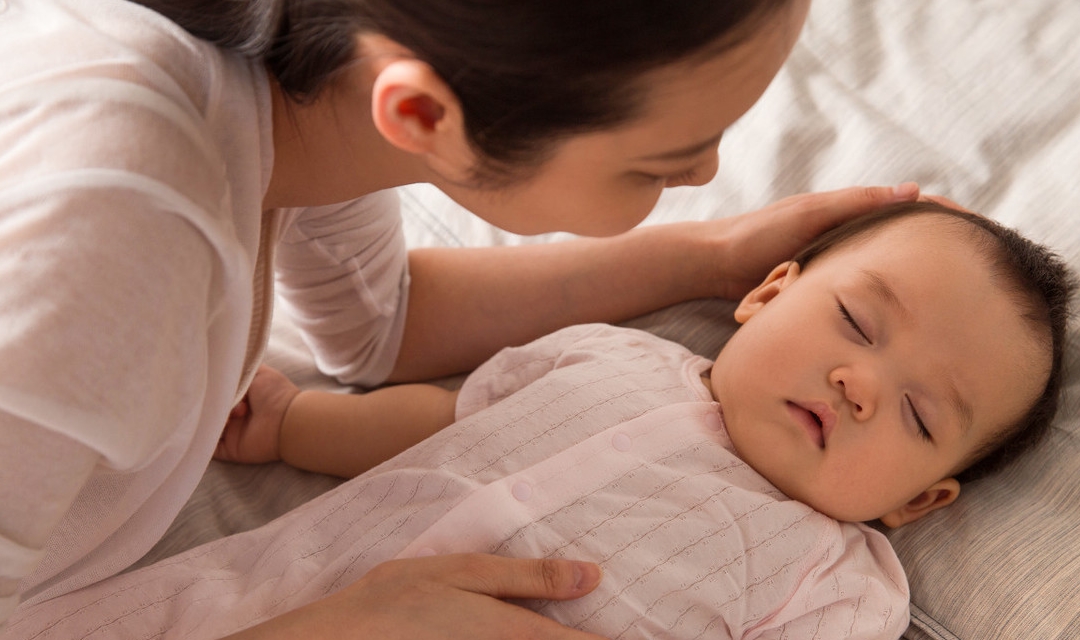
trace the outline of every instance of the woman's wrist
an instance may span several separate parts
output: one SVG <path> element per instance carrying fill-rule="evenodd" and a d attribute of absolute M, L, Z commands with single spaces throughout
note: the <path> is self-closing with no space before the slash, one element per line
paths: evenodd
<path fill-rule="evenodd" d="M 656 280 L 653 284 L 660 298 L 656 308 L 688 300 L 726 295 L 732 286 L 728 281 L 730 272 L 727 266 L 726 253 L 731 245 L 729 237 L 730 219 L 721 219 L 712 221 L 667 223 L 643 227 L 626 235 L 626 240 L 637 244 L 632 250 L 644 274 Z"/>

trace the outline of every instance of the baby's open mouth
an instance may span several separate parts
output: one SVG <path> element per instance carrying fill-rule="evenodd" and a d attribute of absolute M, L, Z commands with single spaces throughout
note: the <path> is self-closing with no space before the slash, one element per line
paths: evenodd
<path fill-rule="evenodd" d="M 825 442 L 824 434 L 825 422 L 821 415 L 814 411 L 800 404 L 790 401 L 786 403 L 789 411 L 800 425 L 804 428 L 810 437 L 819 448 L 824 448 Z"/>

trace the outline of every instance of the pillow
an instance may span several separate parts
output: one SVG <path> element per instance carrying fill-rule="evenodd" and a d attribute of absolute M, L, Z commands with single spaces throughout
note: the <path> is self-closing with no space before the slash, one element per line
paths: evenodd
<path fill-rule="evenodd" d="M 911 627 L 905 636 L 911 640 L 942 640 L 990 638 L 1080 638 L 1080 482 L 1080 421 L 1075 407 L 1080 394 L 1080 336 L 1074 326 L 1071 336 L 1073 343 L 1068 352 L 1070 372 L 1067 385 L 1066 402 L 1046 443 L 999 474 L 964 486 L 957 502 L 911 525 L 896 529 L 888 534 L 908 574 L 913 602 Z"/>

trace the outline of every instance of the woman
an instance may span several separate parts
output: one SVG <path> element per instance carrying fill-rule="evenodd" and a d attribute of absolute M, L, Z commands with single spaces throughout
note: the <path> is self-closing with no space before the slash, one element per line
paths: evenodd
<path fill-rule="evenodd" d="M 771 265 L 825 228 L 890 200 L 915 198 L 914 188 L 854 190 L 790 199 L 752 216 L 706 223 L 653 227 L 610 238 L 510 249 L 405 251 L 392 186 L 428 181 L 489 222 L 523 234 L 562 229 L 588 235 L 614 235 L 641 221 L 665 187 L 704 184 L 715 173 L 720 135 L 759 98 L 791 49 L 806 15 L 808 0 L 660 2 L 394 2 L 390 0 L 146 0 L 143 7 L 120 0 L 7 0 L 0 15 L 0 257 L 0 354 L 0 477 L 5 495 L 0 516 L 0 619 L 116 573 L 135 562 L 160 537 L 205 470 L 230 409 L 242 398 L 266 343 L 274 282 L 325 371 L 357 385 L 416 379 L 469 369 L 499 348 L 575 322 L 621 319 L 691 297 L 740 295 Z M 469 556 L 386 564 L 342 592 L 244 632 L 244 637 L 340 637 L 344 628 L 361 637 L 585 637 L 495 599 L 502 597 L 571 598 L 589 591 L 600 578 L 595 564 Z"/>

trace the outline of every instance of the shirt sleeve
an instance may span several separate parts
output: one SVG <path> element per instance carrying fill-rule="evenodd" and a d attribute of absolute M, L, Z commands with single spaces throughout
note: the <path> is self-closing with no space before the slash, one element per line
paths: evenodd
<path fill-rule="evenodd" d="M 344 383 L 369 387 L 383 382 L 391 371 L 396 360 L 403 334 L 409 281 L 406 248 L 396 192 L 383 191 L 345 204 L 305 209 L 290 209 L 282 218 L 283 226 L 275 260 L 276 285 L 283 308 L 300 331 L 320 370 Z"/>
<path fill-rule="evenodd" d="M 17 531 L 26 520 L 45 517 L 35 505 L 69 504 L 83 489 L 86 474 L 69 474 L 71 460 L 57 459 L 53 440 L 64 440 L 72 451 L 86 451 L 101 463 L 100 477 L 137 472 L 148 464 L 182 456 L 195 429 L 206 392 L 209 351 L 206 328 L 215 311 L 211 298 L 215 255 L 202 236 L 182 219 L 164 213 L 157 220 L 149 211 L 123 211 L 141 199 L 132 190 L 97 188 L 44 196 L 20 204 L 16 213 L 0 213 L 0 282 L 0 359 L 7 364 L 0 371 L 0 483 L 19 490 L 0 506 L 0 522 Z M 76 536 L 86 548 L 69 547 L 43 556 L 46 534 L 29 543 L 0 531 L 0 556 L 22 559 L 3 564 L 3 581 L 19 581 L 44 562 L 57 572 L 104 541 L 141 499 L 132 492 L 120 496 L 96 496 L 112 509 L 79 514 L 97 524 Z M 50 488 L 13 474 L 26 459 L 54 470 L 68 484 Z M 14 426 L 22 425 L 39 436 L 11 440 Z"/>
<path fill-rule="evenodd" d="M 21 579 L 30 574 L 42 559 L 49 535 L 56 528 L 82 488 L 98 459 L 95 452 L 66 437 L 55 434 L 5 413 L 0 413 L 0 532 L 0 627 L 19 603 Z"/>
<path fill-rule="evenodd" d="M 211 384 L 209 327 L 246 326 L 228 322 L 222 308 L 239 297 L 225 290 L 252 277 L 235 256 L 242 254 L 226 217 L 215 218 L 226 198 L 222 163 L 197 129 L 197 115 L 182 103 L 133 79 L 41 73 L 0 98 L 0 256 L 0 452 L 0 483 L 4 487 L 0 513 L 0 609 L 6 611 L 110 541 L 121 540 L 99 555 L 101 572 L 118 571 L 140 555 L 140 548 L 118 533 L 188 453 Z M 32 466 L 50 479 L 18 472 Z M 72 580 L 93 579 L 90 569 Z M 138 473 L 143 480 L 124 483 Z"/>

